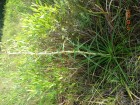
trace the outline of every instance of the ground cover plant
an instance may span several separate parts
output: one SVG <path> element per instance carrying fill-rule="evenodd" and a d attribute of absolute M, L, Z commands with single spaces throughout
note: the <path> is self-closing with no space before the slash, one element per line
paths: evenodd
<path fill-rule="evenodd" d="M 1 82 L 0 89 L 3 90 L 0 96 L 0 100 L 3 105 L 14 105 L 12 104 L 21 105 L 140 105 L 139 82 L 139 78 L 140 74 L 139 69 L 139 53 L 140 49 L 139 32 L 139 8 L 140 4 L 138 0 L 131 1 L 117 0 L 93 0 L 95 1 L 87 0 L 88 1 L 82 0 L 29 0 L 7 0 L 5 7 L 5 16 L 2 41 L 1 46 L 2 48 L 0 58 L 2 62 L 0 68 Z M 131 15 L 128 19 L 132 22 L 129 25 L 130 29 L 128 29 L 128 23 L 126 17 L 126 10 L 130 10 Z"/>

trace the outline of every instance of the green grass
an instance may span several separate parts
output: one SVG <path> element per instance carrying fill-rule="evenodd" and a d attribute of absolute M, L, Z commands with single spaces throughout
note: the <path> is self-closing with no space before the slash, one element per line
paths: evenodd
<path fill-rule="evenodd" d="M 2 60 L 0 70 L 0 84 L 2 91 L 0 96 L 0 100 L 3 105 L 11 105 L 15 104 L 20 105 L 60 105 L 58 104 L 67 105 L 118 105 L 139 105 L 139 98 L 139 63 L 138 59 L 140 50 L 138 29 L 139 27 L 138 23 L 139 23 L 138 1 L 128 1 L 125 3 L 121 0 L 109 2 L 101 1 L 102 0 L 97 1 L 71 0 L 72 1 L 64 0 L 65 1 L 59 0 L 57 1 L 53 0 L 49 1 L 41 0 L 30 1 L 22 0 L 8 0 L 5 6 L 5 18 L 3 32 L 4 35 L 2 39 L 2 54 L 0 59 Z M 132 12 L 131 19 L 131 31 L 126 30 L 125 15 L 125 7 L 129 7 Z M 7 55 L 6 52 L 17 52 L 23 54 L 15 55 Z M 41 55 L 40 53 L 45 51 L 45 53 Z M 35 54 L 26 54 L 32 52 Z"/>

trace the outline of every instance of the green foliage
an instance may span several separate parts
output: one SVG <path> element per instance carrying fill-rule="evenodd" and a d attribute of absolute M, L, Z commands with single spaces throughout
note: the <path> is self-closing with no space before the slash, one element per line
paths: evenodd
<path fill-rule="evenodd" d="M 20 85 L 23 90 L 24 88 L 24 92 L 29 94 L 28 95 L 26 98 L 30 102 L 36 101 L 38 103 L 42 105 L 42 104 L 46 104 L 50 103 L 51 105 L 55 103 L 56 103 L 57 96 L 60 91 L 64 91 L 60 88 L 59 88 L 62 84 L 61 80 L 64 78 L 62 74 L 65 74 L 66 70 L 65 68 L 50 67 L 46 66 L 49 65 L 49 62 L 51 58 L 47 56 L 45 56 L 45 59 L 44 59 L 41 57 L 36 57 L 29 56 L 25 58 L 25 55 L 24 57 L 24 61 L 20 62 L 19 66 L 20 76 Z M 44 62 L 44 65 L 42 65 L 43 63 Z M 36 98 L 41 97 L 38 99 Z M 45 61 L 41 61 L 44 60 L 46 60 Z"/>
<path fill-rule="evenodd" d="M 44 36 L 44 37 L 52 31 L 55 30 L 56 27 L 55 27 L 57 24 L 56 25 L 57 21 L 55 18 L 55 14 L 56 16 L 57 12 L 56 8 L 54 8 L 51 6 L 44 6 L 33 4 L 31 10 L 32 8 L 33 14 L 25 17 L 27 18 L 25 19 L 24 20 L 24 24 L 26 24 L 22 27 L 25 27 L 25 31 L 27 31 L 27 33 L 31 38 L 33 37 L 38 38 L 36 37 L 40 38 Z"/>
<path fill-rule="evenodd" d="M 5 7 L 6 9 L 4 27 L 3 31 L 4 35 L 3 41 L 5 42 L 2 46 L 2 52 L 25 52 L 31 54 L 11 55 L 8 56 L 3 54 L 0 59 L 4 62 L 0 64 L 2 65 L 0 69 L 4 69 L 0 73 L 1 76 L 8 77 L 13 83 L 9 91 L 0 96 L 0 100 L 5 104 L 11 105 L 16 104 L 24 105 L 25 104 L 29 105 L 33 104 L 38 105 L 55 105 L 59 104 L 76 105 L 92 105 L 97 104 L 113 105 L 117 104 L 122 105 L 128 103 L 132 103 L 137 102 L 139 93 L 139 78 L 138 57 L 139 51 L 138 28 L 133 28 L 140 26 L 136 24 L 127 32 L 125 25 L 125 17 L 124 2 L 120 0 L 118 1 L 107 1 L 97 0 L 93 1 L 89 0 L 86 1 L 82 0 L 36 0 L 32 1 L 20 0 L 9 0 Z M 50 55 L 38 55 L 38 52 L 45 51 L 49 52 Z M 132 7 L 133 11 L 137 11 L 137 1 L 131 3 L 136 7 Z M 3 87 L 8 87 L 8 84 L 2 83 Z M 2 77 L 0 81 L 6 81 Z M 31 52 L 37 53 L 34 56 Z M 2 97 L 6 97 L 3 102 Z M 127 2 L 128 6 L 131 2 Z M 57 50 L 57 54 L 53 53 Z M 64 51 L 69 50 L 71 51 L 64 52 Z M 133 20 L 131 24 L 134 24 Z"/>

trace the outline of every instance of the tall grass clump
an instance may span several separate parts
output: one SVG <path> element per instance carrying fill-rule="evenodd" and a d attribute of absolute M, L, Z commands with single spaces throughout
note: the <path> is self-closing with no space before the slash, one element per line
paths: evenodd
<path fill-rule="evenodd" d="M 79 36 L 77 40 L 75 41 L 70 41 L 74 46 L 75 50 L 85 51 L 88 52 L 97 53 L 97 55 L 84 55 L 84 59 L 83 57 L 82 60 L 79 64 L 84 66 L 86 68 L 85 72 L 83 76 L 84 76 L 88 84 L 86 84 L 91 86 L 91 91 L 90 89 L 88 93 L 84 93 L 86 94 L 84 98 L 86 104 L 101 104 L 99 103 L 108 104 L 119 104 L 130 103 L 137 104 L 139 99 L 138 90 L 138 79 L 137 75 L 139 75 L 138 70 L 138 61 L 139 43 L 136 41 L 139 35 L 133 36 L 135 32 L 134 33 L 135 30 L 132 25 L 132 27 L 130 31 L 126 31 L 125 20 L 125 9 L 122 7 L 125 5 L 123 1 L 106 2 L 102 1 L 89 1 L 88 3 L 83 1 L 81 5 L 78 4 L 77 7 L 78 8 L 83 11 L 86 11 L 81 18 L 88 17 L 89 17 L 89 23 L 84 25 L 84 28 L 78 32 Z M 131 2 L 133 5 L 137 7 L 137 1 L 133 2 Z M 133 11 L 136 11 L 134 7 L 130 9 Z M 88 21 L 83 21 L 82 20 L 83 24 Z M 134 15 L 137 15 L 133 13 L 132 17 L 134 18 L 133 14 Z M 130 2 L 128 1 L 128 6 Z"/>

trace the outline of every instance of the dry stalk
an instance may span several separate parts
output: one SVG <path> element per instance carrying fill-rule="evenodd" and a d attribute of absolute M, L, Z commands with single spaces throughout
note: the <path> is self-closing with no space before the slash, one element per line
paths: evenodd
<path fill-rule="evenodd" d="M 48 52 L 44 51 L 46 52 L 1 52 L 0 54 L 14 55 L 48 55 L 48 56 L 52 55 L 65 54 L 74 54 L 85 55 L 83 56 L 87 55 L 100 56 L 109 56 L 109 54 L 95 53 L 91 52 L 77 51 L 60 51 L 52 52 Z"/>

